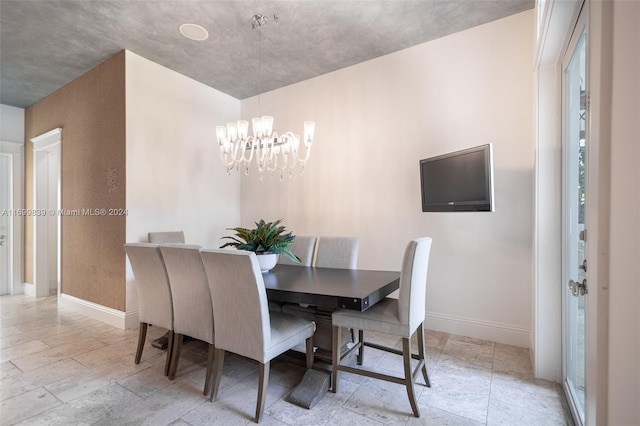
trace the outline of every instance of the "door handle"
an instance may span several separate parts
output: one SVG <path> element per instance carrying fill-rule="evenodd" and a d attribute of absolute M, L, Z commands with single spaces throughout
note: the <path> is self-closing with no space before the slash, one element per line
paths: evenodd
<path fill-rule="evenodd" d="M 580 295 L 581 296 L 588 294 L 587 285 L 587 281 L 585 277 L 581 283 L 573 280 L 569 280 L 568 286 L 571 290 L 572 291 L 572 295 L 576 297 Z"/>

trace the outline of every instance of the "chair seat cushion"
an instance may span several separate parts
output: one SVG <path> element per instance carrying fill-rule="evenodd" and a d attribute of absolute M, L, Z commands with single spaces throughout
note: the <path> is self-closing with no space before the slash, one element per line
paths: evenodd
<path fill-rule="evenodd" d="M 332 317 L 332 325 L 345 327 L 355 329 L 373 331 L 395 335 L 409 338 L 414 330 L 410 330 L 409 324 L 404 324 L 400 322 L 398 314 L 398 299 L 386 298 L 363 312 L 353 310 L 343 309 L 333 312 Z"/>
<path fill-rule="evenodd" d="M 265 345 L 265 350 L 263 362 L 267 362 L 298 344 L 303 342 L 314 334 L 315 330 L 315 323 L 292 315 L 279 312 L 270 312 L 271 341 Z"/>

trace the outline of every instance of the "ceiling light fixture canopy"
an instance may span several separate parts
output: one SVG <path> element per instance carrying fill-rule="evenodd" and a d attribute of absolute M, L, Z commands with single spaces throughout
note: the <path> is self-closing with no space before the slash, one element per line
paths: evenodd
<path fill-rule="evenodd" d="M 184 23 L 179 28 L 180 33 L 185 37 L 191 40 L 198 41 L 202 41 L 206 40 L 209 36 L 208 31 L 200 25 L 191 23 Z"/>
<path fill-rule="evenodd" d="M 266 171 L 272 175 L 279 170 L 281 181 L 286 172 L 291 178 L 294 167 L 299 166 L 302 173 L 309 158 L 315 130 L 315 122 L 306 120 L 303 124 L 303 138 L 289 131 L 279 135 L 273 128 L 274 118 L 270 116 L 259 116 L 252 119 L 252 134 L 249 134 L 249 122 L 245 120 L 240 120 L 222 125 L 216 126 L 216 136 L 220 152 L 220 156 L 229 176 L 234 168 L 238 171 L 242 167 L 248 176 L 250 163 L 255 158 L 260 178 L 260 180 Z M 258 58 L 258 112 L 260 107 L 260 74 L 261 64 L 262 26 L 266 25 L 268 19 L 263 15 L 258 14 L 253 16 L 252 27 L 259 30 L 260 36 Z M 304 155 L 302 155 L 302 146 L 304 146 Z M 274 15 L 274 21 L 279 20 Z"/>

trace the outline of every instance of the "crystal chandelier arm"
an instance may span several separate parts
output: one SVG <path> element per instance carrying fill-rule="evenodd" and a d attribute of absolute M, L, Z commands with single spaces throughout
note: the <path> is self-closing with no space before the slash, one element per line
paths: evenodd
<path fill-rule="evenodd" d="M 304 165 L 308 161 L 315 131 L 315 122 L 311 121 L 305 121 L 303 125 L 304 127 L 303 141 L 305 148 L 306 152 L 305 159 L 298 159 Z"/>
<path fill-rule="evenodd" d="M 246 163 L 250 163 L 252 161 L 254 153 L 255 147 L 254 141 L 255 139 L 251 136 L 249 136 L 246 140 L 245 146 L 243 148 L 242 153 L 241 160 Z M 246 157 L 245 155 L 248 150 L 250 156 Z"/>
<path fill-rule="evenodd" d="M 242 141 L 243 145 L 242 150 L 242 154 L 240 160 L 244 166 L 245 175 L 249 175 L 249 167 L 253 158 L 255 149 L 254 138 L 253 136 L 249 136 L 244 140 Z M 247 150 L 249 153 L 248 157 L 246 156 Z"/>
<path fill-rule="evenodd" d="M 228 173 L 234 167 L 235 163 L 234 156 L 230 154 L 233 152 L 233 145 L 230 139 L 227 135 L 227 130 L 226 126 L 216 126 L 216 135 L 219 146 L 220 158 L 224 165 Z"/>
<path fill-rule="evenodd" d="M 282 142 L 283 151 L 284 163 L 282 166 L 283 170 L 288 168 L 290 173 L 291 169 L 295 167 L 298 161 L 297 151 L 298 149 L 298 138 L 291 132 L 287 132 L 282 135 L 280 139 Z"/>
<path fill-rule="evenodd" d="M 305 143 L 305 156 L 303 157 L 299 157 L 301 156 L 297 155 L 297 159 L 299 163 L 304 164 L 309 160 L 310 156 L 311 147 L 309 143 L 308 147 Z"/>
<path fill-rule="evenodd" d="M 228 154 L 225 150 L 224 147 L 220 146 L 220 158 L 224 165 L 227 171 L 228 172 L 234 168 L 235 162 Z"/>
<path fill-rule="evenodd" d="M 304 164 L 309 160 L 312 141 L 308 140 L 301 144 L 299 136 L 291 134 L 291 139 L 294 153 L 297 163 Z M 304 145 L 304 156 L 301 155 L 303 149 L 300 145 Z"/>
<path fill-rule="evenodd" d="M 259 169 L 259 173 L 261 173 L 267 168 L 273 152 L 273 139 L 264 137 L 265 138 L 256 138 L 254 144 L 256 147 L 256 160 Z"/>
<path fill-rule="evenodd" d="M 277 170 L 278 166 L 278 161 L 279 147 L 273 147 L 267 162 L 267 171 L 271 173 L 272 173 Z"/>

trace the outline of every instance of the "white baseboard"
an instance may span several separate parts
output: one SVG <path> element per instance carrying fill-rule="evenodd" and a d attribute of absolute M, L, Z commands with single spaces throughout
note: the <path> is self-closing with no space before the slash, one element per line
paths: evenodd
<path fill-rule="evenodd" d="M 123 329 L 136 328 L 139 324 L 138 315 L 138 311 L 126 312 L 121 311 L 65 294 L 60 294 L 59 299 L 59 304 L 66 306 L 86 316 Z"/>
<path fill-rule="evenodd" d="M 35 285 L 30 283 L 25 283 L 27 282 L 23 283 L 23 291 L 25 295 L 33 297 L 36 297 L 36 292 Z"/>
<path fill-rule="evenodd" d="M 438 331 L 511 345 L 530 348 L 530 330 L 526 328 L 505 324 L 468 318 L 457 316 L 431 312 L 427 312 L 425 319 L 425 328 Z"/>
<path fill-rule="evenodd" d="M 25 283 L 17 279 L 14 283 L 10 294 L 14 295 L 23 294 L 25 293 Z"/>

